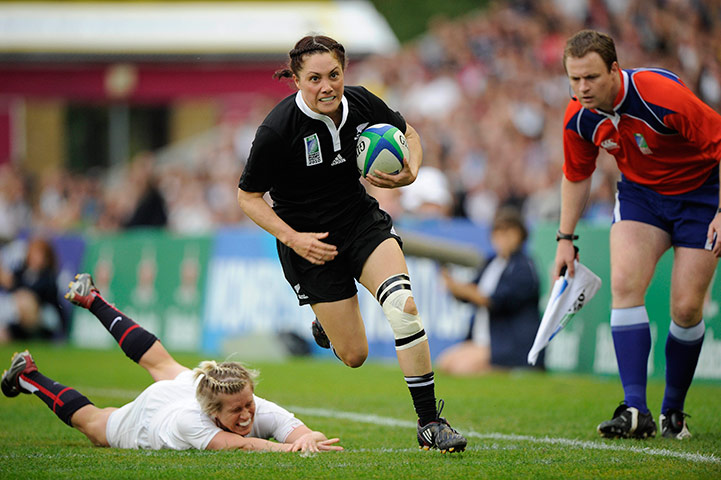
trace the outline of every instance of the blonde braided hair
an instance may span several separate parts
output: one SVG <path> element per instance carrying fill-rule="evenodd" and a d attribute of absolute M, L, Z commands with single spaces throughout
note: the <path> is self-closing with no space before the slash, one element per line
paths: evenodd
<path fill-rule="evenodd" d="M 193 370 L 195 379 L 199 379 L 196 391 L 196 398 L 205 413 L 212 416 L 218 413 L 222 407 L 221 395 L 235 394 L 241 391 L 248 385 L 254 391 L 255 381 L 258 376 L 258 372 L 249 369 L 237 362 L 224 362 L 220 363 L 211 360 L 202 362 Z"/>

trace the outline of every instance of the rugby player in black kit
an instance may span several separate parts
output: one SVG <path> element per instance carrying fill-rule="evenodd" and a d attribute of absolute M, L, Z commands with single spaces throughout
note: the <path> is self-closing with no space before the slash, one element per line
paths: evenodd
<path fill-rule="evenodd" d="M 288 66 L 274 74 L 275 78 L 291 78 L 299 91 L 281 101 L 268 115 L 258 129 L 239 185 L 238 198 L 241 209 L 258 225 L 276 237 L 279 257 L 287 280 L 294 290 L 301 305 L 309 304 L 317 317 L 313 324 L 313 333 L 319 345 L 332 348 L 338 357 L 349 367 L 360 367 L 368 356 L 368 345 L 359 306 L 355 279 L 376 296 L 394 332 L 397 357 L 411 394 L 418 419 L 418 440 L 420 448 L 454 452 L 464 451 L 467 441 L 441 417 L 443 401 L 436 402 L 432 367 L 428 342 L 411 290 L 411 284 L 399 237 L 395 233 L 390 217 L 366 191 L 360 181 L 355 159 L 356 139 L 367 126 L 379 123 L 390 123 L 405 133 L 411 156 L 395 176 L 376 171 L 367 177 L 369 183 L 380 188 L 395 188 L 410 184 L 415 180 L 422 161 L 420 137 L 398 112 L 393 111 L 380 99 L 361 86 L 344 87 L 345 51 L 342 45 L 327 36 L 305 36 L 290 50 Z M 262 197 L 270 192 L 272 207 Z"/>

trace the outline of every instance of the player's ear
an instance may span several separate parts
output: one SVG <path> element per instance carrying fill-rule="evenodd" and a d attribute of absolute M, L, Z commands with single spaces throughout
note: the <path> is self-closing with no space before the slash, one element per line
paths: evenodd
<path fill-rule="evenodd" d="M 300 81 L 298 77 L 294 74 L 292 74 L 292 78 L 294 83 L 296 87 L 300 90 Z"/>
<path fill-rule="evenodd" d="M 574 94 L 572 89 L 570 85 L 569 84 L 568 89 L 570 98 L 574 101 L 577 101 L 577 97 Z"/>

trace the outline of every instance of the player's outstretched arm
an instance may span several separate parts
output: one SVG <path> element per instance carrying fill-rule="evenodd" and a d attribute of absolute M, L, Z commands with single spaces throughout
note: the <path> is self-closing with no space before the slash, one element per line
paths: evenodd
<path fill-rule="evenodd" d="M 206 448 L 206 450 L 233 450 L 256 451 L 285 452 L 306 452 L 339 451 L 343 450 L 343 447 L 332 445 L 340 440 L 338 438 L 328 439 L 320 432 L 311 431 L 303 426 L 295 429 L 287 439 L 285 443 L 278 443 L 263 439 L 250 437 L 246 437 L 230 432 L 222 431 L 215 435 Z"/>
<path fill-rule="evenodd" d="M 293 430 L 286 439 L 285 443 L 291 446 L 291 451 L 311 452 L 330 451 L 342 451 L 343 447 L 334 444 L 339 442 L 339 438 L 328 439 L 322 432 L 313 431 L 304 425 L 301 425 Z"/>
<path fill-rule="evenodd" d="M 207 446 L 205 450 L 230 450 L 261 451 L 286 452 L 291 451 L 290 444 L 272 442 L 264 439 L 249 437 L 245 437 L 231 432 L 221 431 L 214 436 Z"/>

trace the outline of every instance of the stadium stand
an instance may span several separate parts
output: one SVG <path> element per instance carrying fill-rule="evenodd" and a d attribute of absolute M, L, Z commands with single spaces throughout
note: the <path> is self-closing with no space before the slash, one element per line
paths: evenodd
<path fill-rule="evenodd" d="M 654 65 L 675 71 L 708 105 L 721 110 L 721 51 L 714 39 L 721 38 L 721 6 L 712 1 L 589 0 L 573 10 L 564 10 L 562 1 L 527 2 L 523 1 L 495 2 L 488 10 L 469 13 L 466 17 L 453 20 L 430 18 L 428 32 L 392 54 L 374 54 L 354 62 L 352 56 L 347 84 L 364 84 L 406 115 L 424 139 L 425 164 L 444 174 L 453 203 L 449 208 L 413 210 L 418 201 L 403 200 L 404 191 L 378 193 L 384 207 L 398 218 L 428 215 L 464 217 L 486 224 L 500 204 L 513 204 L 523 208 L 529 223 L 554 218 L 558 212 L 558 178 L 563 158 L 560 129 L 569 89 L 560 60 L 566 36 L 584 26 L 609 31 L 617 40 L 621 66 Z M 255 129 L 275 98 L 256 98 L 238 114 L 224 114 L 213 129 L 178 145 L 171 145 L 141 156 L 146 163 L 152 157 L 168 212 L 167 228 L 179 232 L 204 232 L 221 226 L 247 223 L 236 203 L 235 188 Z M 49 170 L 41 177 L 28 173 L 20 162 L 0 164 L 0 235 L 10 238 L 29 225 L 34 229 L 58 231 L 81 228 L 106 231 L 123 229 L 142 193 L 133 178 L 133 161 L 109 169 L 77 172 L 61 168 Z M 617 171 L 613 162 L 605 158 L 594 175 L 594 190 L 587 219 L 609 220 Z"/>

